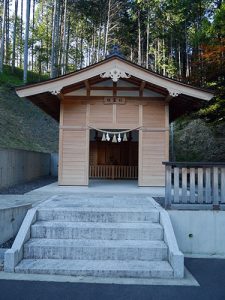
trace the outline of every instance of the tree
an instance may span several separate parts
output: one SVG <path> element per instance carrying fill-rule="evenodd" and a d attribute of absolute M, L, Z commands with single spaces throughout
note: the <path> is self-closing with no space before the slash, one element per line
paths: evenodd
<path fill-rule="evenodd" d="M 59 27 L 60 9 L 60 2 L 59 0 L 55 0 L 54 2 L 53 21 L 52 39 L 51 56 L 51 71 L 50 75 L 52 79 L 53 78 L 57 76 L 58 70 L 58 60 L 59 42 Z"/>
<path fill-rule="evenodd" d="M 7 5 L 7 0 L 4 0 L 3 5 L 3 15 L 2 19 L 1 36 L 1 41 L 0 58 L 0 73 L 3 73 L 4 53 L 5 55 L 5 25 L 6 21 Z"/>
<path fill-rule="evenodd" d="M 66 72 L 66 59 L 67 43 L 67 39 L 66 34 L 68 34 L 67 29 L 68 24 L 67 23 L 66 19 L 67 15 L 67 0 L 65 0 L 64 10 L 63 27 L 63 33 L 62 50 L 62 63 L 61 74 L 63 74 L 63 76 Z"/>
<path fill-rule="evenodd" d="M 15 68 L 15 60 L 16 52 L 15 54 L 16 50 L 16 42 L 17 26 L 17 22 L 18 6 L 18 0 L 15 0 L 15 5 L 14 18 L 14 22 L 13 39 L 12 56 L 12 72 L 14 72 Z"/>
<path fill-rule="evenodd" d="M 23 79 L 24 83 L 27 83 L 27 79 L 28 63 L 28 46 L 29 32 L 30 14 L 30 0 L 27 0 L 26 3 L 26 22 L 25 35 L 24 52 L 24 66 Z"/>

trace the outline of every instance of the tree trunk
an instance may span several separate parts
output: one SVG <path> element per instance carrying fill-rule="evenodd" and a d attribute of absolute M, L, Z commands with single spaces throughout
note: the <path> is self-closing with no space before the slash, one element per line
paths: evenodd
<path fill-rule="evenodd" d="M 57 39 L 58 39 L 57 35 L 58 29 L 57 30 L 58 24 L 58 15 L 57 17 L 59 2 L 58 4 L 58 0 L 55 0 L 54 3 L 53 21 L 52 39 L 51 59 L 51 72 L 50 77 L 53 78 L 57 76 L 57 68 L 56 64 L 57 58 L 56 60 L 57 44 Z"/>
<path fill-rule="evenodd" d="M 42 70 L 43 60 L 42 62 L 43 52 L 43 38 L 41 38 L 40 43 L 41 47 L 40 48 L 40 52 L 39 56 L 40 54 L 39 65 L 39 78 L 41 78 Z M 42 0 L 41 5 L 41 22 L 45 21 L 44 20 L 44 1 Z"/>
<path fill-rule="evenodd" d="M 179 43 L 178 50 L 178 59 L 179 73 L 179 80 L 181 80 L 181 73 L 182 75 L 181 68 L 181 48 Z"/>
<path fill-rule="evenodd" d="M 22 64 L 23 50 L 23 0 L 21 0 L 21 11 L 20 26 L 20 68 L 22 68 Z"/>
<path fill-rule="evenodd" d="M 161 60 L 160 49 L 160 42 L 158 37 L 157 40 L 157 69 L 159 73 L 161 73 L 160 58 Z"/>
<path fill-rule="evenodd" d="M 166 76 L 166 61 L 165 46 L 165 40 L 163 37 L 163 76 Z"/>
<path fill-rule="evenodd" d="M 80 56 L 81 54 L 80 61 L 80 69 L 82 69 L 83 65 L 83 31 L 82 34 L 80 41 Z"/>
<path fill-rule="evenodd" d="M 189 73 L 189 63 L 188 48 L 188 44 L 187 31 L 186 20 L 185 22 L 185 38 L 186 54 L 186 78 L 188 78 L 190 74 Z"/>
<path fill-rule="evenodd" d="M 74 69 L 77 70 L 78 68 L 78 40 L 77 31 L 77 27 L 75 27 L 75 47 L 76 51 L 75 52 L 74 65 Z"/>
<path fill-rule="evenodd" d="M 35 0 L 33 0 L 33 15 L 32 30 L 32 38 L 31 53 L 31 67 L 32 71 L 34 70 L 33 65 L 34 67 L 34 36 L 35 20 Z"/>
<path fill-rule="evenodd" d="M 10 4 L 8 0 L 7 3 L 6 12 L 5 29 L 5 47 L 6 45 L 5 50 L 5 62 L 8 66 L 9 65 L 10 59 L 10 21 L 9 10 L 9 6 Z"/>
<path fill-rule="evenodd" d="M 3 73 L 4 54 L 6 52 L 4 50 L 5 46 L 5 26 L 6 14 L 7 4 L 7 0 L 4 0 L 3 7 L 3 15 L 2 20 L 1 37 L 1 41 L 0 58 L 0 73 Z"/>
<path fill-rule="evenodd" d="M 69 54 L 70 38 L 70 14 L 68 18 L 67 38 L 66 53 L 65 69 L 65 73 L 67 73 L 69 60 Z"/>
<path fill-rule="evenodd" d="M 28 61 L 28 46 L 29 30 L 30 12 L 30 0 L 27 0 L 26 3 L 26 21 L 25 36 L 24 53 L 24 66 L 23 79 L 24 83 L 27 83 L 27 79 Z"/>
<path fill-rule="evenodd" d="M 15 60 L 16 52 L 15 54 L 16 43 L 16 39 L 17 23 L 18 7 L 18 0 L 15 0 L 15 14 L 14 12 L 15 17 L 14 22 L 13 35 L 13 39 L 12 54 L 12 71 L 14 74 L 15 68 Z"/>
<path fill-rule="evenodd" d="M 131 44 L 130 49 L 130 59 L 133 63 L 133 46 Z"/>
<path fill-rule="evenodd" d="M 96 41 L 95 30 L 95 26 L 93 25 L 92 43 L 92 49 L 89 49 L 89 65 L 95 63 L 96 61 Z"/>
<path fill-rule="evenodd" d="M 63 76 L 66 72 L 66 43 L 67 42 L 66 33 L 67 28 L 66 24 L 67 8 L 67 0 L 65 0 L 64 12 L 63 27 L 63 33 L 62 50 L 62 65 L 61 72 Z"/>
<path fill-rule="evenodd" d="M 147 26 L 146 33 L 146 40 L 147 38 L 146 45 L 146 67 L 148 70 L 149 66 L 149 34 L 150 28 L 149 24 L 150 18 L 150 12 L 148 8 Z"/>
<path fill-rule="evenodd" d="M 154 53 L 154 71 L 157 72 L 157 58 L 158 60 L 157 55 L 157 51 L 156 46 L 155 44 Z"/>
<path fill-rule="evenodd" d="M 99 28 L 98 41 L 97 56 L 97 62 L 98 62 L 100 57 L 100 53 L 101 39 L 101 25 L 100 23 Z"/>
<path fill-rule="evenodd" d="M 58 38 L 58 53 L 57 64 L 58 66 L 57 71 L 57 75 L 61 75 L 62 68 L 63 50 L 63 41 L 64 27 L 63 23 L 64 17 L 64 12 L 62 15 L 63 10 L 61 6 L 59 16 Z"/>
<path fill-rule="evenodd" d="M 140 15 L 140 10 L 138 10 L 138 64 L 141 65 L 141 58 L 142 60 L 141 55 L 141 30 Z"/>
<path fill-rule="evenodd" d="M 108 37 L 110 22 L 111 6 L 111 0 L 108 0 L 108 7 L 107 20 L 105 32 L 105 37 L 104 52 L 104 57 L 106 57 L 107 47 L 108 41 Z"/>
<path fill-rule="evenodd" d="M 47 35 L 46 44 L 46 69 L 48 73 L 49 71 L 49 52 L 50 54 L 49 47 L 49 19 L 51 19 L 51 17 L 49 17 L 49 13 L 47 13 L 46 18 L 46 37 Z M 48 7 L 46 4 L 46 8 L 48 11 Z"/>
<path fill-rule="evenodd" d="M 61 8 L 60 4 L 61 2 L 60 0 L 56 1 L 58 2 L 56 16 L 57 16 L 56 21 L 56 30 L 55 32 L 56 36 L 55 43 L 56 41 L 55 50 L 55 70 L 56 72 L 55 77 L 59 75 L 59 64 L 60 46 L 60 24 Z"/>

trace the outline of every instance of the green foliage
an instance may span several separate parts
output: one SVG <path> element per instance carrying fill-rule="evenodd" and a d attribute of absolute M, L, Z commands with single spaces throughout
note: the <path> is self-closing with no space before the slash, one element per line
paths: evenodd
<path fill-rule="evenodd" d="M 4 71 L 1 75 L 0 73 L 0 84 L 3 84 L 11 86 L 18 86 L 23 84 L 23 69 L 17 68 L 16 67 L 14 72 L 13 73 L 10 66 L 6 65 L 4 65 Z M 40 75 L 34 72 L 28 71 L 28 82 L 30 83 L 48 79 L 49 77 L 48 75 L 44 74 L 40 76 Z"/>
<path fill-rule="evenodd" d="M 178 120 L 175 124 L 174 145 L 175 158 L 178 161 L 225 161 L 225 122 L 215 125 L 205 123 L 203 120 L 198 119 L 192 120 L 183 118 L 182 120 Z"/>

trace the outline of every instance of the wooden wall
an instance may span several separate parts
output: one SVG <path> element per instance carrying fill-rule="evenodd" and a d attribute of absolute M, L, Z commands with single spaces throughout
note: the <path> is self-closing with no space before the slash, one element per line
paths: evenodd
<path fill-rule="evenodd" d="M 80 100 L 72 96 L 65 97 L 61 102 L 60 127 L 60 137 L 59 156 L 60 160 L 59 167 L 59 184 L 64 185 L 88 185 L 89 153 L 89 126 L 96 128 L 107 129 L 132 129 L 140 126 L 139 135 L 139 186 L 164 186 L 164 168 L 161 162 L 168 159 L 168 107 L 162 98 L 146 100 L 140 98 L 126 99 L 126 104 L 104 104 L 102 97 L 92 99 L 88 98 Z"/>
<path fill-rule="evenodd" d="M 62 158 L 61 182 L 62 184 L 71 185 L 84 185 L 88 184 L 88 178 L 87 174 L 88 170 L 87 165 L 87 157 L 89 145 L 88 141 L 89 141 L 87 134 L 89 132 L 85 130 L 78 130 L 74 131 L 66 130 L 63 132 L 62 141 L 63 147 L 61 160 Z"/>
<path fill-rule="evenodd" d="M 89 131 L 86 127 L 86 119 L 88 115 L 88 107 L 87 103 L 76 102 L 72 101 L 61 101 L 60 120 L 60 128 L 59 151 L 59 185 L 88 185 L 89 154 Z"/>
<path fill-rule="evenodd" d="M 139 141 L 139 186 L 165 186 L 165 168 L 162 164 L 162 161 L 168 160 L 169 152 L 169 141 L 168 137 L 169 131 L 168 106 L 163 102 L 153 102 L 147 105 L 143 105 L 142 110 L 142 120 L 143 128 L 141 132 L 140 130 Z"/>

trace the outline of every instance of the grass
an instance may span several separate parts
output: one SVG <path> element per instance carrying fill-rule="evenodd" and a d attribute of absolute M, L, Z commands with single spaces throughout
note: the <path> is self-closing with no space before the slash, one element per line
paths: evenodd
<path fill-rule="evenodd" d="M 13 75 L 9 66 L 4 66 L 4 73 L 0 75 L 0 147 L 5 148 L 16 148 L 28 150 L 47 152 L 56 152 L 58 148 L 58 123 L 45 113 L 35 106 L 29 101 L 18 97 L 15 92 L 15 86 L 23 85 L 23 70 L 16 68 Z M 31 82 L 43 80 L 49 78 L 46 76 L 40 76 L 36 73 L 28 72 L 28 81 Z"/>

